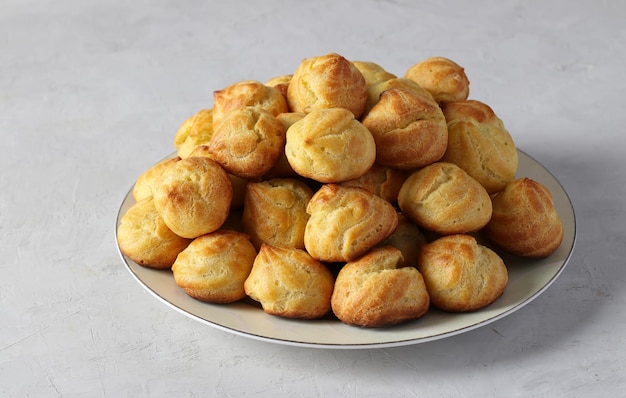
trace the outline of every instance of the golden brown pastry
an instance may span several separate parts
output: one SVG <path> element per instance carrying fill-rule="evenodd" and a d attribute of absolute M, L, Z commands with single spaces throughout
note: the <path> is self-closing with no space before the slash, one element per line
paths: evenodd
<path fill-rule="evenodd" d="M 330 304 L 334 283 L 334 277 L 328 268 L 322 263 L 312 258 L 306 251 L 293 248 L 263 245 L 256 258 L 252 269 L 244 285 L 247 295 L 261 304 L 265 312 L 270 314 L 288 318 L 312 319 L 321 317 L 328 313 L 331 308 Z"/>
<path fill-rule="evenodd" d="M 293 75 L 291 74 L 276 76 L 268 80 L 265 84 L 267 86 L 273 87 L 277 89 L 286 99 L 287 97 L 287 90 L 290 82 Z"/>
<path fill-rule="evenodd" d="M 172 164 L 177 162 L 180 158 L 177 157 L 173 158 L 168 158 L 161 161 L 152 166 L 138 177 L 132 189 L 132 194 L 135 200 L 139 201 L 147 197 L 152 197 L 154 187 L 159 185 L 163 175 L 163 171 Z"/>
<path fill-rule="evenodd" d="M 490 194 L 497 192 L 503 189 L 506 184 L 514 179 L 518 165 L 518 156 L 516 147 L 510 134 L 505 128 L 503 123 L 488 105 L 475 100 L 469 100 L 442 104 L 442 109 L 447 122 L 448 130 L 448 147 L 441 161 L 455 163 L 485 187 Z"/>
<path fill-rule="evenodd" d="M 246 187 L 248 180 L 244 178 L 229 173 L 228 175 L 231 181 L 232 189 L 233 193 L 231 203 L 231 211 L 237 209 L 241 208 L 243 205 Z M 189 155 L 189 157 L 207 157 L 215 160 L 211 154 L 208 145 L 198 145 Z"/>
<path fill-rule="evenodd" d="M 370 192 L 361 188 L 342 187 L 335 184 L 326 184 L 316 192 L 307 205 L 307 212 L 310 216 L 305 229 L 304 239 L 305 247 L 312 257 L 321 261 L 336 262 L 351 261 L 360 256 L 389 236 L 396 229 L 398 221 L 397 212 L 390 203 Z"/>
<path fill-rule="evenodd" d="M 431 93 L 434 99 L 439 103 L 445 102 L 462 101 L 467 99 L 469 95 L 469 81 L 463 68 L 456 63 L 449 59 L 441 57 L 432 57 L 411 66 L 406 72 L 404 77 L 415 81 L 422 87 Z"/>
<path fill-rule="evenodd" d="M 396 77 L 381 81 L 372 85 L 368 86 L 367 95 L 368 93 L 364 114 L 363 112 L 363 117 L 367 115 L 371 109 L 379 100 L 382 93 L 390 89 L 398 88 L 411 91 L 416 95 L 426 101 L 434 101 L 431 94 L 414 81 L 410 79 L 399 77 L 401 78 Z"/>
<path fill-rule="evenodd" d="M 371 192 L 393 204 L 397 203 L 397 196 L 402 185 L 408 176 L 406 172 L 389 167 L 374 163 L 370 169 L 362 175 L 355 179 L 343 182 L 338 185 L 345 187 L 358 187 L 363 188 Z"/>
<path fill-rule="evenodd" d="M 378 245 L 381 246 L 392 246 L 400 250 L 402 254 L 402 260 L 399 260 L 398 267 L 411 266 L 416 267 L 418 262 L 420 247 L 428 242 L 425 236 L 416 224 L 409 220 L 405 215 L 400 212 L 398 215 L 398 225 L 394 232 L 387 238 Z"/>
<path fill-rule="evenodd" d="M 179 161 L 167 168 L 164 172 L 162 182 L 154 191 L 155 207 L 169 228 L 178 235 L 187 238 L 195 238 L 199 236 L 216 230 L 221 226 L 228 216 L 232 198 L 232 186 L 230 178 L 224 169 L 215 161 L 206 157 L 189 157 Z"/>
<path fill-rule="evenodd" d="M 333 313 L 344 323 L 357 326 L 368 327 L 378 327 L 389 326 L 419 318 L 429 310 L 430 299 L 422 275 L 415 267 L 397 267 L 402 260 L 402 253 L 397 249 L 390 246 L 374 248 L 362 257 L 344 265 L 337 276 L 331 302 Z"/>
<path fill-rule="evenodd" d="M 382 67 L 378 64 L 370 61 L 352 61 L 355 67 L 360 71 L 364 78 L 367 86 L 371 86 L 382 82 L 391 79 L 398 77 L 394 74 L 389 72 Z"/>
<path fill-rule="evenodd" d="M 478 244 L 472 236 L 460 234 L 442 237 L 432 242 L 422 246 L 418 266 L 419 270 L 423 275 L 432 305 L 445 311 L 458 312 L 465 312 L 478 310 L 489 305 L 502 295 L 508 283 L 508 272 L 502 259 L 492 250 L 482 245 Z"/>
<path fill-rule="evenodd" d="M 287 94 L 288 104 L 291 111 L 308 113 L 315 109 L 342 108 L 349 110 L 357 119 L 363 112 L 367 95 L 367 86 L 364 77 L 354 64 L 339 54 L 331 53 L 325 55 L 304 59 L 294 73 L 288 88 Z"/>
<path fill-rule="evenodd" d="M 289 163 L 283 148 L 281 156 L 270 170 L 264 175 L 264 179 L 281 178 L 289 178 L 298 176 Z M 276 117 L 283 124 L 286 132 L 291 125 L 300 120 L 306 115 L 301 112 L 288 112 L 280 114 Z"/>
<path fill-rule="evenodd" d="M 544 185 L 529 178 L 520 178 L 508 184 L 503 191 L 495 195 L 493 199 L 493 214 L 490 221 L 483 230 L 485 236 L 502 248 L 511 253 L 521 256 L 536 258 L 546 257 L 554 252 L 561 244 L 563 237 L 563 226 L 559 216 L 554 206 L 552 195 Z"/>
<path fill-rule="evenodd" d="M 431 231 L 444 235 L 473 232 L 479 230 L 489 222 L 492 212 L 492 203 L 487 191 L 475 180 L 459 167 L 451 163 L 437 162 L 421 169 L 410 175 L 401 187 L 398 197 L 398 205 L 405 215 L 420 226 Z"/>
<path fill-rule="evenodd" d="M 257 107 L 262 109 L 274 116 L 288 111 L 288 106 L 285 97 L 277 88 L 265 85 L 260 82 L 253 80 L 243 80 L 230 85 L 223 89 L 214 92 L 213 120 L 214 124 L 218 123 L 231 111 L 241 107 Z"/>
<path fill-rule="evenodd" d="M 208 144 L 213 134 L 213 109 L 202 109 L 185 121 L 181 126 L 175 135 L 174 142 L 177 153 L 180 158 L 187 158 L 195 148 L 200 145 Z"/>
<path fill-rule="evenodd" d="M 257 253 L 247 236 L 240 232 L 225 230 L 220 230 L 199 237 L 193 240 L 186 249 L 181 252 L 172 266 L 172 271 L 176 284 L 190 296 L 202 301 L 214 303 L 230 303 L 241 299 L 245 297 L 244 283 L 250 272 Z"/>
<path fill-rule="evenodd" d="M 185 141 L 189 135 L 193 125 L 194 117 L 197 115 L 195 114 L 186 119 L 180 126 L 176 132 L 174 136 L 174 146 L 177 150 Z"/>
<path fill-rule="evenodd" d="M 243 178 L 257 178 L 262 176 L 272 168 L 281 156 L 284 150 L 285 140 L 285 130 L 283 124 L 268 112 L 260 108 L 247 106 L 249 107 L 241 107 L 231 111 L 215 126 L 215 130 L 209 146 L 209 153 L 230 173 Z"/>
<path fill-rule="evenodd" d="M 351 112 L 342 108 L 330 108 L 328 109 L 315 109 L 289 127 L 286 134 L 285 154 L 292 168 L 300 175 L 324 183 L 330 183 L 341 182 L 357 178 L 370 169 L 376 159 L 376 145 L 372 135 L 366 127 L 356 120 Z"/>
<path fill-rule="evenodd" d="M 156 210 L 153 198 L 149 196 L 139 201 L 129 208 L 121 218 L 117 230 L 116 238 L 121 252 L 139 265 L 159 269 L 170 269 L 178 254 L 190 243 L 189 239 L 182 238 L 170 230 Z"/>
<path fill-rule="evenodd" d="M 206 157 L 211 159 L 214 160 L 213 155 L 210 153 L 208 143 L 200 145 L 199 145 L 194 148 L 187 157 Z"/>
<path fill-rule="evenodd" d="M 275 117 L 284 125 L 286 131 L 292 125 L 296 122 L 302 119 L 306 114 L 302 112 L 284 112 Z"/>
<path fill-rule="evenodd" d="M 440 160 L 446 151 L 448 139 L 448 130 L 445 118 L 438 104 L 428 97 L 418 95 L 409 89 L 393 88 L 385 91 L 381 94 L 379 100 L 362 120 L 363 125 L 368 128 L 374 138 L 376 145 L 376 163 L 402 170 L 415 170 Z"/>
<path fill-rule="evenodd" d="M 242 221 L 245 230 L 250 236 L 252 242 L 258 250 L 263 243 L 275 246 L 283 246 L 304 249 L 304 232 L 309 216 L 306 211 L 307 204 L 313 195 L 312 191 L 304 182 L 294 179 L 273 179 L 265 181 L 248 183 L 245 197 Z"/>

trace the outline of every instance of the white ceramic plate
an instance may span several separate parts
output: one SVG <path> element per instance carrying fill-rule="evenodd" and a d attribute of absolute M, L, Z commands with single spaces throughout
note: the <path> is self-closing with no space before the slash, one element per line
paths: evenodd
<path fill-rule="evenodd" d="M 576 227 L 574 210 L 566 192 L 554 176 L 540 164 L 524 152 L 519 151 L 518 176 L 532 178 L 547 186 L 553 195 L 555 206 L 564 225 L 564 236 L 562 244 L 551 256 L 536 261 L 512 257 L 504 257 L 509 273 L 509 283 L 503 295 L 494 303 L 488 307 L 473 313 L 451 314 L 432 309 L 422 318 L 408 323 L 387 328 L 363 328 L 346 325 L 330 317 L 319 320 L 291 320 L 265 314 L 260 307 L 249 299 L 231 304 L 209 304 L 191 298 L 175 284 L 171 271 L 150 269 L 139 265 L 120 253 L 125 264 L 134 278 L 160 301 L 189 317 L 216 328 L 239 335 L 269 342 L 307 347 L 348 349 L 365 348 L 376 348 L 407 345 L 426 342 L 451 336 L 472 330 L 500 319 L 518 310 L 537 297 L 550 286 L 563 270 L 572 253 L 576 237 Z M 116 226 L 122 216 L 135 202 L 130 190 L 124 199 L 118 212 Z"/>

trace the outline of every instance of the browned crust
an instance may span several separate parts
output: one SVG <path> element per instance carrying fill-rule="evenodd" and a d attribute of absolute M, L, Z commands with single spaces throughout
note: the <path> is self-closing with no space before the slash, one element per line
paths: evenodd
<path fill-rule="evenodd" d="M 464 312 L 475 311 L 489 305 L 502 295 L 508 283 L 508 273 L 503 261 L 495 252 L 483 245 L 479 245 L 472 236 L 462 234 L 445 236 L 421 247 L 418 268 L 423 276 L 433 305 L 444 310 L 454 312 Z"/>
<path fill-rule="evenodd" d="M 399 88 L 391 88 L 382 93 L 379 100 L 364 118 L 362 122 L 370 131 L 376 143 L 376 161 L 383 165 L 405 170 L 414 170 L 440 160 L 446 151 L 448 139 L 448 130 L 445 118 L 439 106 L 433 100 L 418 95 L 410 90 Z"/>
<path fill-rule="evenodd" d="M 448 234 L 467 233 L 477 231 L 482 228 L 489 222 L 492 212 L 492 203 L 487 191 L 475 180 L 455 164 L 444 162 L 436 162 L 411 174 L 404 183 L 398 195 L 398 204 L 404 214 L 423 228 L 441 234 Z"/>
<path fill-rule="evenodd" d="M 307 251 L 315 258 L 321 261 L 338 262 L 351 261 L 360 256 L 389 236 L 396 229 L 398 221 L 397 212 L 391 204 L 383 199 L 362 188 L 342 187 L 335 184 L 326 184 L 316 192 L 308 204 L 307 211 L 310 215 L 305 231 L 304 240 Z"/>
<path fill-rule="evenodd" d="M 423 278 L 418 270 L 412 267 L 396 268 L 403 256 L 399 250 L 390 246 L 375 248 L 362 257 L 343 266 L 336 279 L 331 303 L 334 314 L 343 322 L 352 325 L 366 327 L 380 327 L 394 325 L 419 318 L 429 310 L 430 301 Z"/>
<path fill-rule="evenodd" d="M 529 178 L 521 178 L 512 182 L 501 192 L 493 198 L 493 214 L 491 220 L 484 229 L 485 235 L 496 244 L 510 253 L 525 257 L 538 258 L 545 257 L 553 253 L 561 244 L 564 232 L 562 223 L 554 206 L 552 195 L 546 187 L 540 183 Z"/>
<path fill-rule="evenodd" d="M 330 53 L 325 55 L 304 59 L 294 73 L 287 91 L 288 104 L 291 111 L 309 113 L 314 109 L 325 108 L 344 108 L 350 111 L 356 118 L 360 117 L 364 110 L 367 97 L 367 87 L 365 79 L 359 70 L 348 60 L 338 54 Z"/>
<path fill-rule="evenodd" d="M 249 276 L 245 282 L 245 291 L 253 299 L 260 302 L 265 312 L 274 315 L 290 318 L 312 319 L 322 317 L 330 311 L 331 307 L 330 303 L 334 285 L 334 277 L 328 268 L 322 263 L 312 258 L 306 251 L 298 249 L 268 245 L 262 245 Z"/>

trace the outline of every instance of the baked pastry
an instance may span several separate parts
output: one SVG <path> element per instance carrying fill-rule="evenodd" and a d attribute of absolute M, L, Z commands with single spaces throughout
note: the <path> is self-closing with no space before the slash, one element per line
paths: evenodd
<path fill-rule="evenodd" d="M 397 78 L 396 75 L 386 70 L 378 64 L 370 61 L 352 61 L 353 65 L 360 71 L 364 78 L 367 86 L 371 86 L 393 78 Z"/>
<path fill-rule="evenodd" d="M 461 101 L 466 100 L 469 95 L 469 81 L 463 68 L 456 63 L 449 59 L 441 57 L 432 57 L 411 66 L 406 72 L 404 77 L 413 80 L 429 92 L 438 103 L 446 102 Z"/>
<path fill-rule="evenodd" d="M 429 309 L 430 299 L 422 276 L 415 267 L 398 268 L 398 264 L 402 259 L 402 253 L 397 249 L 390 246 L 374 248 L 362 257 L 344 265 L 337 276 L 331 302 L 333 313 L 344 323 L 357 326 L 368 327 L 378 327 L 389 326 L 416 319 L 424 315 Z"/>
<path fill-rule="evenodd" d="M 302 181 L 295 179 L 273 179 L 259 182 L 249 182 L 246 190 L 242 220 L 244 229 L 250 236 L 252 242 L 258 250 L 263 243 L 275 246 L 283 246 L 304 249 L 304 230 L 309 217 L 306 211 L 307 204 L 313 195 L 312 190 Z"/>
<path fill-rule="evenodd" d="M 154 191 L 155 207 L 167 226 L 177 235 L 187 238 L 195 238 L 199 236 L 216 230 L 221 226 L 228 216 L 232 198 L 232 185 L 229 176 L 218 163 L 208 157 L 188 157 L 173 164 L 164 171 L 162 181 Z"/>
<path fill-rule="evenodd" d="M 393 233 L 397 226 L 398 219 L 396 210 L 390 203 L 370 192 L 361 188 L 342 187 L 335 184 L 326 184 L 315 193 L 309 202 L 306 209 L 310 216 L 305 228 L 304 239 L 305 247 L 312 257 L 321 261 L 336 262 L 342 262 L 351 261 L 359 257 Z"/>
<path fill-rule="evenodd" d="M 232 303 L 245 297 L 244 283 L 250 272 L 257 253 L 247 236 L 240 232 L 225 230 L 220 230 L 199 237 L 193 240 L 186 249 L 181 252 L 172 266 L 172 271 L 176 284 L 190 296 L 202 301 L 214 303 Z"/>
<path fill-rule="evenodd" d="M 281 178 L 289 178 L 298 176 L 289 163 L 283 148 L 282 154 L 271 169 L 263 176 L 264 179 Z M 293 124 L 303 118 L 305 114 L 301 112 L 287 112 L 278 115 L 276 118 L 282 123 L 286 131 Z"/>
<path fill-rule="evenodd" d="M 284 112 L 275 117 L 284 125 L 286 131 L 292 125 L 296 122 L 302 119 L 306 114 L 302 112 Z"/>
<path fill-rule="evenodd" d="M 332 183 L 341 182 L 357 178 L 370 169 L 376 159 L 376 144 L 369 130 L 358 121 L 350 111 L 342 108 L 314 109 L 300 120 L 292 124 L 286 132 L 286 144 L 284 150 L 290 165 L 299 175 L 324 183 Z"/>
<path fill-rule="evenodd" d="M 186 120 L 180 127 L 176 133 L 174 139 L 174 143 L 177 153 L 180 158 L 187 158 L 195 148 L 200 145 L 208 144 L 213 134 L 213 109 L 202 109 Z"/>
<path fill-rule="evenodd" d="M 492 205 L 490 197 L 484 187 L 455 164 L 443 162 L 437 162 L 412 173 L 403 184 L 398 195 L 398 205 L 405 215 L 420 226 L 431 231 L 444 235 L 473 232 L 482 228 L 489 222 L 492 212 Z"/>
<path fill-rule="evenodd" d="M 418 226 L 407 218 L 405 215 L 400 212 L 398 214 L 398 224 L 393 233 L 379 244 L 379 246 L 392 246 L 400 250 L 402 254 L 402 258 L 398 263 L 397 267 L 411 266 L 416 267 L 418 262 L 419 254 L 421 246 L 427 243 L 427 239 Z"/>
<path fill-rule="evenodd" d="M 495 195 L 493 199 L 493 214 L 490 221 L 483 230 L 485 236 L 505 250 L 516 255 L 534 258 L 546 257 L 554 252 L 561 244 L 563 237 L 563 225 L 555 208 L 551 192 L 542 184 L 529 178 L 520 178 L 508 184 L 503 191 Z"/>
<path fill-rule="evenodd" d="M 489 305 L 502 295 L 508 283 L 508 271 L 502 259 L 492 250 L 483 245 L 479 245 L 472 236 L 461 234 L 442 237 L 421 247 L 418 268 L 423 276 L 433 306 L 446 311 L 455 312 L 464 312 L 475 311 Z"/>
<path fill-rule="evenodd" d="M 372 108 L 379 100 L 382 93 L 390 89 L 398 88 L 412 91 L 416 95 L 426 101 L 434 101 L 431 94 L 414 81 L 410 79 L 399 77 L 394 78 L 390 78 L 368 86 L 367 93 L 367 97 L 365 109 L 363 117 L 367 115 Z"/>
<path fill-rule="evenodd" d="M 147 197 L 152 197 L 154 187 L 159 185 L 163 175 L 163 171 L 172 164 L 177 162 L 181 158 L 176 157 L 165 159 L 155 164 L 141 174 L 137 179 L 133 187 L 132 192 L 133 197 L 137 202 Z"/>
<path fill-rule="evenodd" d="M 334 277 L 328 268 L 322 263 L 312 258 L 306 251 L 294 248 L 263 245 L 260 249 L 249 275 L 244 284 L 245 290 L 247 295 L 261 304 L 266 313 L 288 318 L 314 319 L 319 318 L 330 312 L 330 304 L 334 283 Z"/>
<path fill-rule="evenodd" d="M 440 160 L 446 151 L 448 139 L 448 131 L 445 118 L 438 104 L 429 97 L 416 94 L 411 90 L 396 88 L 391 88 L 381 93 L 379 101 L 372 108 L 362 120 L 363 125 L 371 132 L 376 144 L 376 162 L 383 165 L 402 170 L 415 170 Z"/>
<path fill-rule="evenodd" d="M 308 113 L 315 109 L 342 108 L 349 110 L 358 119 L 363 112 L 367 95 L 367 86 L 364 77 L 354 64 L 339 54 L 331 53 L 325 55 L 304 59 L 294 73 L 290 82 L 287 93 L 288 106 L 291 111 Z"/>
<path fill-rule="evenodd" d="M 468 100 L 459 102 L 444 103 L 441 107 L 447 122 L 448 130 L 448 146 L 446 152 L 441 160 L 457 164 L 486 188 L 490 195 L 503 189 L 506 184 L 514 179 L 518 165 L 518 156 L 516 147 L 510 134 L 505 128 L 503 123 L 488 105 L 475 100 Z"/>
<path fill-rule="evenodd" d="M 220 122 L 216 124 L 214 133 L 209 146 L 209 153 L 230 173 L 243 178 L 257 178 L 262 176 L 270 170 L 281 156 L 284 150 L 285 140 L 285 130 L 283 124 L 268 112 L 260 108 L 248 106 L 238 108 L 229 112 Z"/>
<path fill-rule="evenodd" d="M 139 265 L 159 269 L 169 269 L 180 252 L 187 247 L 190 241 L 177 235 L 169 229 L 155 208 L 152 196 L 143 199 L 132 205 L 120 219 L 117 231 L 116 238 L 121 252 Z"/>
<path fill-rule="evenodd" d="M 371 168 L 362 175 L 355 179 L 346 181 L 339 184 L 344 187 L 357 187 L 365 189 L 393 204 L 397 203 L 397 196 L 402 185 L 408 176 L 406 172 L 386 166 L 374 163 Z"/>
<path fill-rule="evenodd" d="M 264 85 L 276 88 L 286 99 L 287 97 L 287 90 L 290 82 L 293 75 L 291 73 L 286 75 L 275 76 L 267 81 Z"/>
<path fill-rule="evenodd" d="M 243 205 L 246 187 L 248 180 L 230 173 L 228 173 L 229 179 L 230 177 L 233 192 L 231 202 L 231 211 L 237 209 L 241 208 Z M 189 155 L 189 157 L 207 157 L 215 160 L 211 154 L 208 145 L 198 145 Z"/>
<path fill-rule="evenodd" d="M 265 85 L 258 81 L 252 80 L 243 80 L 230 85 L 223 89 L 214 92 L 213 119 L 214 125 L 220 121 L 231 111 L 241 107 L 257 107 L 262 109 L 274 116 L 288 111 L 288 106 L 284 95 L 275 87 Z"/>

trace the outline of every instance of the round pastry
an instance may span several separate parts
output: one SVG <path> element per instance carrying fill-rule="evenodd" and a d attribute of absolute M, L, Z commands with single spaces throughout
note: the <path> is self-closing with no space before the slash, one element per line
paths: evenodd
<path fill-rule="evenodd" d="M 342 187 L 335 184 L 326 184 L 315 193 L 309 202 L 306 209 L 310 216 L 305 228 L 304 239 L 306 250 L 315 258 L 321 261 L 336 262 L 351 261 L 360 256 L 389 236 L 396 229 L 398 221 L 397 212 L 390 203 L 370 192 L 361 188 Z"/>
<path fill-rule="evenodd" d="M 518 156 L 516 147 L 511 136 L 504 126 L 502 122 L 488 105 L 475 100 L 469 100 L 442 104 L 442 110 L 446 119 L 448 128 L 448 147 L 441 161 L 455 163 L 485 187 L 490 194 L 495 193 L 503 189 L 506 184 L 514 179 L 518 165 Z"/>
<path fill-rule="evenodd" d="M 132 192 L 133 197 L 137 202 L 147 197 L 152 197 L 154 188 L 159 185 L 163 175 L 164 170 L 172 164 L 177 162 L 180 158 L 176 157 L 174 158 L 169 158 L 161 161 L 152 166 L 138 177 L 133 187 Z"/>
<path fill-rule="evenodd" d="M 390 78 L 368 86 L 367 95 L 367 99 L 365 109 L 363 116 L 367 115 L 372 108 L 379 100 L 382 93 L 390 89 L 398 88 L 411 91 L 416 95 L 426 101 L 435 102 L 431 95 L 431 94 L 414 81 L 406 78 Z"/>
<path fill-rule="evenodd" d="M 293 75 L 289 74 L 287 75 L 283 75 L 274 77 L 268 80 L 265 84 L 267 86 L 273 87 L 277 89 L 286 99 L 287 97 L 287 92 L 289 84 Z"/>
<path fill-rule="evenodd" d="M 378 327 L 389 326 L 419 318 L 428 312 L 430 301 L 422 275 L 415 267 L 406 267 L 398 268 L 398 263 L 402 261 L 402 253 L 397 249 L 390 246 L 374 248 L 361 258 L 344 265 L 337 276 L 331 302 L 333 313 L 344 323 L 357 326 L 368 327 Z"/>
<path fill-rule="evenodd" d="M 292 168 L 300 175 L 324 183 L 332 183 L 345 181 L 357 178 L 370 169 L 376 159 L 376 145 L 374 139 L 368 129 L 356 119 L 350 111 L 342 108 L 315 109 L 289 127 L 286 134 L 285 154 Z"/>
<path fill-rule="evenodd" d="M 358 187 L 363 188 L 371 192 L 393 204 L 396 203 L 398 194 L 401 186 L 408 176 L 407 173 L 390 167 L 384 166 L 374 163 L 370 169 L 362 175 L 355 179 L 343 182 L 338 185 L 345 187 Z"/>
<path fill-rule="evenodd" d="M 170 269 L 178 254 L 189 244 L 190 240 L 180 237 L 169 229 L 155 208 L 152 196 L 142 199 L 131 206 L 121 218 L 117 230 L 117 241 L 121 252 L 139 265 L 159 269 Z"/>
<path fill-rule="evenodd" d="M 213 109 L 203 109 L 198 112 L 186 120 L 180 127 L 175 135 L 174 142 L 177 153 L 180 158 L 186 158 L 197 146 L 207 144 L 211 139 L 213 132 Z"/>
<path fill-rule="evenodd" d="M 309 217 L 306 211 L 307 204 L 313 195 L 312 191 L 304 182 L 294 179 L 272 179 L 267 181 L 257 182 L 249 182 L 246 190 L 242 220 L 244 229 L 250 236 L 252 242 L 258 250 L 263 243 L 275 246 L 283 246 L 304 249 L 304 230 Z"/>
<path fill-rule="evenodd" d="M 190 296 L 202 301 L 214 303 L 230 303 L 241 299 L 245 297 L 244 283 L 250 272 L 257 253 L 247 236 L 240 232 L 225 230 L 220 230 L 199 237 L 193 240 L 186 249 L 181 252 L 172 266 L 172 271 L 176 284 Z"/>
<path fill-rule="evenodd" d="M 508 283 L 508 275 L 506 266 L 500 257 L 492 250 L 482 245 L 478 244 L 472 236 L 459 234 L 442 237 L 421 247 L 418 268 L 422 274 L 433 306 L 446 311 L 455 312 L 466 312 L 478 310 L 489 305 L 502 295 Z"/>
<path fill-rule="evenodd" d="M 241 107 L 257 107 L 262 109 L 274 116 L 288 111 L 288 106 L 285 97 L 277 88 L 265 85 L 260 82 L 253 80 L 245 80 L 233 84 L 223 89 L 214 92 L 213 119 L 214 125 L 220 121 L 231 111 Z"/>
<path fill-rule="evenodd" d="M 475 180 L 459 167 L 451 163 L 437 162 L 423 168 L 411 174 L 401 187 L 398 197 L 398 205 L 405 215 L 420 226 L 431 231 L 444 235 L 473 232 L 479 230 L 489 222 L 492 212 L 492 203 L 487 191 Z"/>
<path fill-rule="evenodd" d="M 380 246 L 392 246 L 400 250 L 402 254 L 402 260 L 398 262 L 398 267 L 411 266 L 416 267 L 418 262 L 420 247 L 428 242 L 425 236 L 416 224 L 409 220 L 404 214 L 398 212 L 398 226 L 390 236 L 380 243 Z"/>
<path fill-rule="evenodd" d="M 447 58 L 439 57 L 432 57 L 411 66 L 406 72 L 404 77 L 413 80 L 429 92 L 438 103 L 447 102 L 460 101 L 467 100 L 469 93 L 469 81 L 462 67 Z"/>
<path fill-rule="evenodd" d="M 255 260 L 250 274 L 246 280 L 244 286 L 247 295 L 261 304 L 265 312 L 270 314 L 288 318 L 312 319 L 321 317 L 328 313 L 331 308 L 330 304 L 334 283 L 334 277 L 330 271 L 325 265 L 311 257 L 306 251 L 294 248 L 263 245 L 260 250 Z"/>
<path fill-rule="evenodd" d="M 230 173 L 243 178 L 254 178 L 261 177 L 273 167 L 284 151 L 285 137 L 284 125 L 268 112 L 260 108 L 254 107 L 241 107 L 231 111 L 215 126 L 215 130 L 209 146 L 209 153 Z"/>
<path fill-rule="evenodd" d="M 507 251 L 516 255 L 534 258 L 546 257 L 554 252 L 561 244 L 564 232 L 562 223 L 554 205 L 552 196 L 547 187 L 536 181 L 529 178 L 520 178 L 508 184 L 503 191 L 495 195 L 493 199 L 493 214 L 490 221 L 483 230 L 486 237 Z"/>
<path fill-rule="evenodd" d="M 352 61 L 353 65 L 360 71 L 364 78 L 367 86 L 371 86 L 382 82 L 391 79 L 398 77 L 392 73 L 391 73 L 386 70 L 381 66 L 373 62 L 365 61 Z"/>
<path fill-rule="evenodd" d="M 448 139 L 448 131 L 445 118 L 438 104 L 428 97 L 418 95 L 408 89 L 393 88 L 385 91 L 381 94 L 379 100 L 362 120 L 363 125 L 368 128 L 375 140 L 377 153 L 376 162 L 386 166 L 404 170 L 414 170 L 438 161 L 446 151 Z"/>
<path fill-rule="evenodd" d="M 367 95 L 367 86 L 364 77 L 354 64 L 342 56 L 334 53 L 330 53 L 325 55 L 304 59 L 294 73 L 288 88 L 287 94 L 288 104 L 291 111 L 308 113 L 315 109 L 336 108 L 343 108 L 349 110 L 357 119 L 363 112 Z"/>
<path fill-rule="evenodd" d="M 217 230 L 228 217 L 232 198 L 232 185 L 229 176 L 218 163 L 208 157 L 188 157 L 173 164 L 164 171 L 161 183 L 154 191 L 155 207 L 169 228 L 178 235 L 187 238 L 195 238 L 201 235 Z"/>
<path fill-rule="evenodd" d="M 233 192 L 232 196 L 231 205 L 230 209 L 232 210 L 241 208 L 243 205 L 246 187 L 248 180 L 230 173 L 228 173 L 229 179 L 230 177 Z M 213 155 L 210 153 L 208 145 L 198 145 L 189 155 L 189 157 L 207 157 L 213 159 Z"/>

